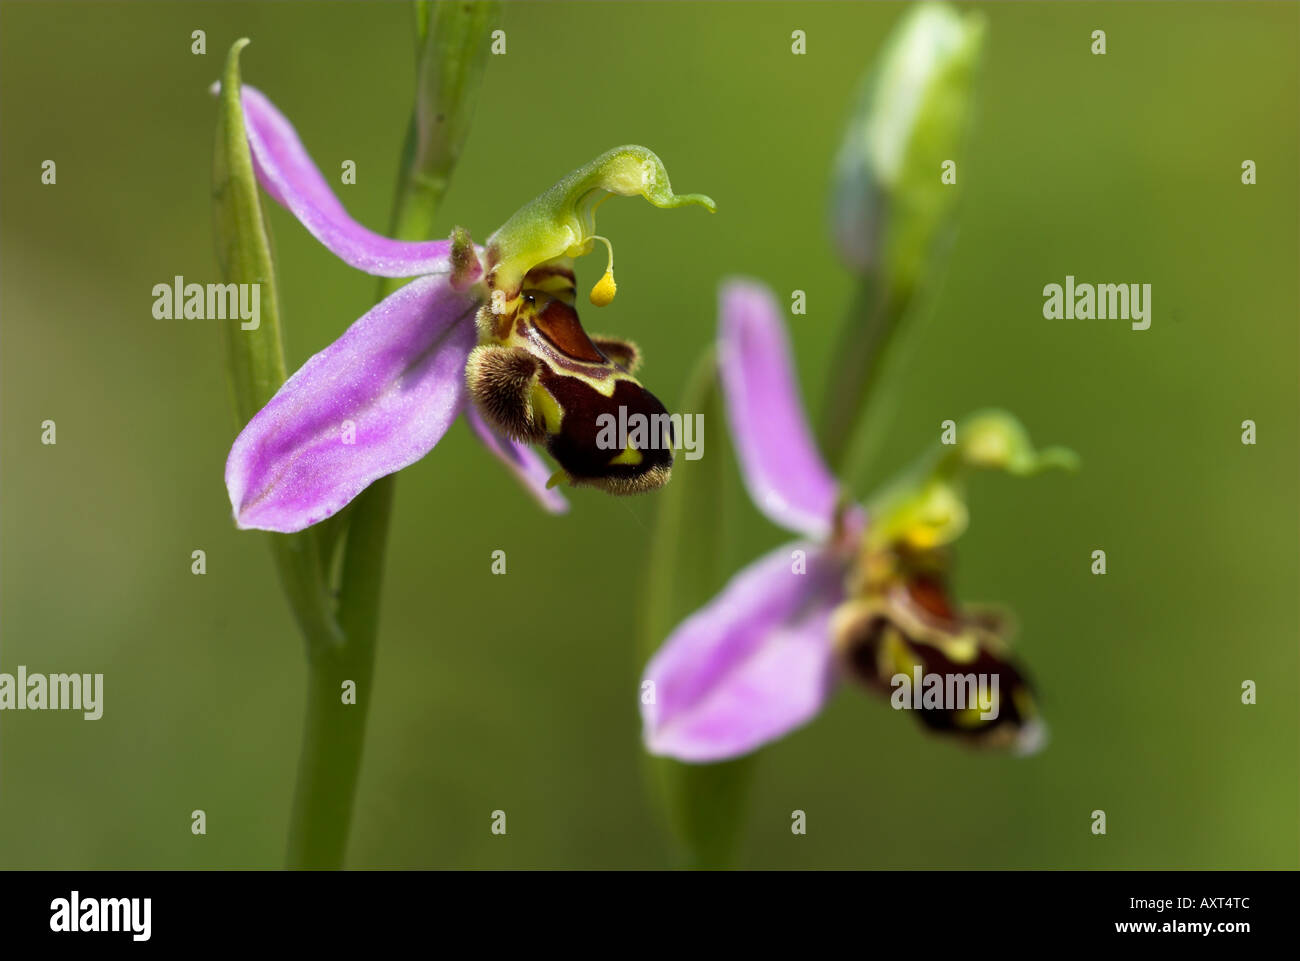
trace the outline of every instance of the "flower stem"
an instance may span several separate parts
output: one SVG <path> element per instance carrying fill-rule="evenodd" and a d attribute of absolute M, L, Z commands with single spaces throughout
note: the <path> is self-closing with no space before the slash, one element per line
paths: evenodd
<path fill-rule="evenodd" d="M 335 869 L 343 866 L 361 763 L 372 687 L 386 547 L 395 489 L 395 475 L 386 476 L 369 485 L 338 518 L 344 531 L 322 532 L 322 539 L 337 538 L 341 557 L 336 616 L 344 641 L 332 647 L 309 642 L 309 670 L 307 708 L 290 827 L 288 862 L 290 868 Z M 436 199 L 424 191 L 404 190 L 407 176 L 404 172 L 393 216 L 394 235 L 402 239 L 427 239 L 428 233 L 413 238 L 418 225 L 431 225 Z M 385 279 L 379 284 L 378 301 L 402 285 L 403 281 Z M 354 682 L 355 703 L 343 702 L 344 684 Z M 323 544 L 321 557 L 327 566 L 332 552 Z"/>
<path fill-rule="evenodd" d="M 841 328 L 828 380 L 821 421 L 821 446 L 832 468 L 838 471 L 854 438 L 853 433 L 877 379 L 884 347 L 892 330 L 881 304 L 880 283 L 873 277 L 866 277 L 859 286 Z"/>
<path fill-rule="evenodd" d="M 361 763 L 373 674 L 383 567 L 394 484 L 391 475 L 375 483 L 355 501 L 350 513 L 338 598 L 338 621 L 345 639 L 341 646 L 310 645 L 307 711 L 291 820 L 288 861 L 291 868 L 332 869 L 343 865 Z M 343 692 L 351 681 L 356 703 L 346 703 Z"/>
<path fill-rule="evenodd" d="M 847 492 L 859 497 L 885 479 L 880 473 L 880 459 L 888 432 L 897 421 L 907 378 L 917 375 L 911 361 L 926 325 L 929 300 L 925 292 L 904 298 L 877 300 L 877 312 L 883 319 L 884 332 L 873 346 L 873 356 L 859 397 L 858 416 L 841 452 L 837 469 Z"/>
<path fill-rule="evenodd" d="M 341 552 L 336 614 L 342 642 L 320 643 L 321 638 L 308 637 L 309 673 L 306 719 L 291 818 L 288 863 L 291 868 L 338 868 L 343 866 L 361 765 L 372 686 L 385 555 L 396 480 L 391 475 L 374 482 L 332 521 L 316 528 L 322 566 L 328 575 L 335 549 Z M 401 240 L 428 240 L 436 235 L 435 216 L 468 131 L 488 49 L 486 38 L 497 11 L 496 3 L 416 3 L 417 61 L 416 102 L 403 151 L 389 235 Z M 382 300 L 406 282 L 386 278 L 380 282 L 376 300 Z M 354 682 L 355 701 L 348 704 L 343 695 L 348 681 Z"/>
<path fill-rule="evenodd" d="M 829 463 L 848 493 L 858 497 L 868 485 L 883 479 L 876 476 L 879 458 L 889 430 L 896 420 L 910 360 L 926 318 L 927 292 L 909 288 L 900 291 L 877 275 L 865 276 L 846 315 L 834 356 L 823 407 L 821 445 Z"/>

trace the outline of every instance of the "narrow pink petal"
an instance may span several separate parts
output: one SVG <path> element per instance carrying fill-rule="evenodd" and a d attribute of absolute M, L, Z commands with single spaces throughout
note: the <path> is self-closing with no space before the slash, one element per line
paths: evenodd
<path fill-rule="evenodd" d="M 226 467 L 226 482 L 238 526 L 291 533 L 316 523 L 337 512 L 373 481 L 419 460 L 439 441 L 466 402 L 464 366 L 476 339 L 473 316 L 477 301 L 452 290 L 446 277 L 422 277 L 399 289 L 354 323 L 339 339 L 306 362 L 246 426 L 233 445 Z"/>
<path fill-rule="evenodd" d="M 647 665 L 644 677 L 654 688 L 641 687 L 645 743 L 649 752 L 692 762 L 712 762 L 743 755 L 807 722 L 821 709 L 832 684 L 832 648 L 829 632 L 830 613 L 843 597 L 840 566 L 831 556 L 809 543 L 793 542 L 777 549 L 738 573 L 711 602 L 681 623 Z M 800 574 L 795 551 L 803 551 L 805 570 Z M 653 703 L 646 704 L 648 691 L 653 691 Z"/>
<path fill-rule="evenodd" d="M 261 92 L 245 84 L 241 91 L 248 139 L 257 177 L 270 196 L 289 210 L 329 250 L 350 265 L 371 274 L 386 277 L 408 277 L 449 271 L 450 241 L 404 242 L 381 236 L 360 225 L 346 212 L 303 146 L 293 126 Z"/>
<path fill-rule="evenodd" d="M 487 449 L 503 463 L 519 480 L 536 501 L 547 511 L 558 514 L 567 512 L 569 508 L 568 502 L 557 489 L 545 486 L 552 472 L 530 446 L 511 439 L 497 430 L 483 418 L 473 404 L 468 403 L 465 411 L 466 419 L 474 432 Z"/>
<path fill-rule="evenodd" d="M 821 457 L 810 432 L 802 406 L 786 331 L 773 297 L 766 287 L 753 281 L 735 280 L 724 283 L 720 296 L 719 365 L 732 439 L 736 448 L 746 486 L 756 506 L 774 522 L 794 532 L 817 538 L 824 538 L 830 531 L 837 494 L 837 484 Z"/>

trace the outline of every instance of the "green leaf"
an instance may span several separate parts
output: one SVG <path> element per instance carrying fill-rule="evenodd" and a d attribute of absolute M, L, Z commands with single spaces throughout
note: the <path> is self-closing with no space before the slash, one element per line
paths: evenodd
<path fill-rule="evenodd" d="M 413 12 L 415 20 L 415 34 L 418 60 L 418 52 L 427 37 L 432 5 L 431 0 L 416 0 L 413 4 Z"/>
<path fill-rule="evenodd" d="M 692 462 L 678 457 L 670 482 L 662 491 L 651 550 L 640 651 L 647 660 L 681 620 L 709 601 L 735 571 L 731 532 L 738 520 L 734 508 L 745 501 L 732 462 L 714 352 L 710 349 L 697 365 L 679 408 L 685 414 L 702 413 L 708 438 L 703 457 Z M 756 755 L 716 764 L 686 764 L 672 759 L 648 756 L 649 775 L 687 865 L 693 868 L 721 868 L 731 865 L 743 823 Z"/>
<path fill-rule="evenodd" d="M 271 398 L 287 377 L 279 325 L 280 314 L 271 244 L 248 147 L 240 98 L 239 54 L 250 41 L 241 38 L 231 48 L 222 79 L 213 163 L 213 194 L 216 252 L 222 274 L 227 282 L 261 284 L 261 323 L 256 330 L 243 330 L 238 321 L 223 323 L 222 328 L 235 407 L 241 425 L 247 423 Z"/>
<path fill-rule="evenodd" d="M 221 323 L 221 331 L 232 400 L 238 425 L 242 428 L 271 398 L 287 378 L 280 326 L 280 308 L 270 238 L 248 148 L 240 95 L 239 55 L 249 41 L 242 38 L 231 47 L 221 82 L 213 163 L 213 206 L 216 252 L 222 276 L 226 283 L 261 285 L 259 327 L 245 331 L 238 318 Z M 293 535 L 267 534 L 279 576 L 296 619 L 313 655 L 342 640 L 333 615 L 316 536 L 309 531 Z"/>

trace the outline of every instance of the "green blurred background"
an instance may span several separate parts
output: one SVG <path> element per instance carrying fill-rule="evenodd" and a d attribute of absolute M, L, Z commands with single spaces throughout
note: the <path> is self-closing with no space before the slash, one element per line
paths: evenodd
<path fill-rule="evenodd" d="M 959 593 L 968 600 L 1006 602 L 1022 623 L 1016 643 L 1037 679 L 1054 738 L 1031 760 L 969 753 L 850 689 L 814 724 L 770 748 L 760 760 L 739 864 L 754 867 L 1296 867 L 1298 855 L 1297 578 L 1297 6 L 1293 4 L 987 4 L 990 29 L 977 126 L 963 165 L 961 226 L 912 364 L 883 460 L 899 467 L 936 439 L 940 421 L 989 404 L 1017 411 L 1040 443 L 1068 443 L 1084 456 L 1084 472 L 1023 481 L 982 476 L 972 486 L 972 528 L 959 545 Z M 2 320 L 0 670 L 104 672 L 105 716 L 26 712 L 0 715 L 0 867 L 272 867 L 282 864 L 304 699 L 303 655 L 261 535 L 234 531 L 221 473 L 234 434 L 215 322 L 152 319 L 154 283 L 217 280 L 208 207 L 214 104 L 207 92 L 233 39 L 250 36 L 243 76 L 277 101 L 332 181 L 344 159 L 357 161 L 358 184 L 339 189 L 351 213 L 377 230 L 385 226 L 413 82 L 411 10 L 400 3 L 4 3 L 0 8 L 0 309 Z M 399 478 L 370 727 L 349 861 L 356 867 L 665 867 L 676 862 L 644 787 L 637 709 L 637 614 L 656 502 L 576 491 L 568 518 L 544 517 L 458 424 L 432 454 Z M 643 380 L 672 407 L 714 327 L 717 279 L 738 272 L 808 294 L 809 313 L 792 324 L 801 377 L 814 404 L 851 289 L 825 232 L 827 174 L 858 79 L 901 9 L 890 4 L 509 4 L 502 16 L 509 53 L 491 59 L 476 124 L 441 217 L 480 238 L 558 177 L 616 143 L 644 142 L 664 157 L 677 189 L 713 194 L 717 216 L 622 201 L 602 208 L 601 228 L 618 246 L 619 299 L 587 326 L 638 339 L 647 357 Z M 376 282 L 336 261 L 279 207 L 272 209 L 291 368 L 325 345 L 371 304 Z M 1081 281 L 1153 283 L 1153 327 L 1133 333 L 1123 321 L 1044 321 L 1041 288 L 1071 273 Z M 784 536 L 750 510 L 737 557 L 752 557 Z M 1090 56 L 1089 33 L 1107 30 L 1109 54 Z M 490 811 L 508 812 L 509 836 L 490 834 Z M 790 835 L 793 808 L 808 811 L 808 836 Z M 1244 418 L 1260 425 L 1257 447 L 1238 442 Z M 208 836 L 191 836 L 192 809 L 207 810 Z M 491 576 L 490 553 L 507 550 L 509 575 Z M 1089 574 L 1093 549 L 1108 551 L 1109 574 Z M 807 31 L 808 55 L 790 55 L 792 29 Z M 58 185 L 40 185 L 42 160 L 57 160 Z M 58 446 L 39 444 L 44 419 L 58 422 Z M 207 30 L 207 56 L 191 55 L 191 30 Z M 1239 704 L 1245 678 L 1260 686 L 1257 706 Z M 1095 808 L 1107 810 L 1108 836 L 1089 833 Z M 207 551 L 207 576 L 189 573 L 193 549 Z M 1245 158 L 1258 163 L 1258 186 L 1239 183 Z"/>

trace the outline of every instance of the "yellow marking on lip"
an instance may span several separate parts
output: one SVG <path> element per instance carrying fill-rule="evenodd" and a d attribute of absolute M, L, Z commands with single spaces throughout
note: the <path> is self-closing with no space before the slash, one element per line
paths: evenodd
<path fill-rule="evenodd" d="M 977 657 L 979 652 L 977 639 L 974 635 L 967 634 L 944 638 L 939 645 L 946 655 L 957 664 L 967 664 L 973 662 Z"/>
<path fill-rule="evenodd" d="M 609 461 L 609 466 L 619 465 L 636 466 L 642 463 L 644 459 L 642 453 L 635 448 L 630 446 Z"/>
<path fill-rule="evenodd" d="M 563 410 L 552 395 L 541 384 L 534 383 L 530 396 L 531 405 L 534 411 L 541 414 L 546 426 L 546 432 L 552 435 L 559 434 L 563 417 Z"/>

